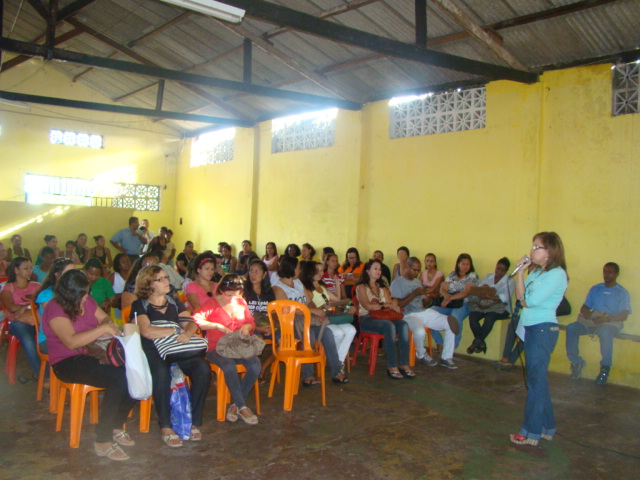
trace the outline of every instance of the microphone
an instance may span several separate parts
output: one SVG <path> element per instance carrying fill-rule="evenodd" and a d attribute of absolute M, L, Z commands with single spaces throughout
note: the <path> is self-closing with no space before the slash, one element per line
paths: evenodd
<path fill-rule="evenodd" d="M 514 270 L 509 276 L 509 278 L 510 278 L 517 274 L 517 272 L 521 270 L 523 268 L 524 264 L 520 264 L 522 265 L 518 265 Z M 527 263 L 530 261 L 530 257 L 526 256 L 524 256 L 525 263 Z"/>

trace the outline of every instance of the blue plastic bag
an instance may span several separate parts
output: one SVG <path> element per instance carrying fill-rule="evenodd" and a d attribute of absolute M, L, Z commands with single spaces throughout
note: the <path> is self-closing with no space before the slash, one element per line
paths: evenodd
<path fill-rule="evenodd" d="M 183 373 L 176 363 L 171 364 L 171 394 L 170 398 L 171 414 L 170 418 L 172 427 L 175 433 L 183 440 L 189 440 L 191 433 L 192 424 L 191 401 L 190 392 Z"/>

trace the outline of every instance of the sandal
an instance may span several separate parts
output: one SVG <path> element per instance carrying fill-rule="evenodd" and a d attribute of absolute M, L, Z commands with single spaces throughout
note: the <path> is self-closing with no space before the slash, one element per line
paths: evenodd
<path fill-rule="evenodd" d="M 387 375 L 391 378 L 395 380 L 400 380 L 404 378 L 402 374 L 400 371 L 392 372 L 391 370 L 387 370 Z"/>
<path fill-rule="evenodd" d="M 121 448 L 117 443 L 114 443 L 105 450 L 100 449 L 94 445 L 94 449 L 97 456 L 101 457 L 105 457 L 111 460 L 118 461 L 124 461 L 130 458 Z"/>
<path fill-rule="evenodd" d="M 340 384 L 346 384 L 350 383 L 350 379 L 342 372 L 337 376 L 332 378 L 333 383 Z"/>
<path fill-rule="evenodd" d="M 238 410 L 236 405 L 235 404 L 231 404 L 227 412 L 226 416 L 226 420 L 232 423 L 233 423 L 237 422 L 238 418 Z M 232 409 L 236 410 L 232 412 Z"/>
<path fill-rule="evenodd" d="M 202 439 L 202 434 L 198 427 L 192 426 L 191 430 L 190 439 L 192 441 L 201 441 Z"/>
<path fill-rule="evenodd" d="M 131 446 L 135 445 L 136 442 L 132 439 L 126 430 L 121 430 L 117 433 L 114 433 L 112 438 L 114 439 L 112 440 L 122 446 Z"/>
<path fill-rule="evenodd" d="M 170 434 L 168 435 L 162 435 L 162 439 L 164 443 L 168 446 L 172 448 L 179 448 L 183 446 L 183 442 L 178 435 L 174 434 Z"/>
<path fill-rule="evenodd" d="M 260 374 L 257 380 L 259 386 L 265 386 L 268 382 L 264 377 L 264 375 L 262 374 Z"/>
<path fill-rule="evenodd" d="M 252 413 L 250 409 L 246 406 L 242 406 L 238 411 L 238 417 L 242 420 L 247 424 L 251 425 L 255 425 L 258 424 L 258 419 L 256 415 Z M 247 417 L 247 416 L 242 415 L 240 412 L 244 410 L 247 410 L 251 415 Z"/>
<path fill-rule="evenodd" d="M 530 438 L 524 436 L 519 433 L 515 434 L 510 434 L 510 441 L 515 444 L 520 445 L 528 445 L 537 446 L 539 442 L 538 440 Z"/>
<path fill-rule="evenodd" d="M 312 377 L 309 379 L 302 381 L 302 386 L 305 387 L 310 387 L 317 386 L 321 384 L 321 381 Z"/>
<path fill-rule="evenodd" d="M 398 369 L 402 376 L 407 378 L 412 379 L 416 377 L 416 374 L 412 370 L 408 368 L 404 369 L 402 368 L 400 368 Z"/>

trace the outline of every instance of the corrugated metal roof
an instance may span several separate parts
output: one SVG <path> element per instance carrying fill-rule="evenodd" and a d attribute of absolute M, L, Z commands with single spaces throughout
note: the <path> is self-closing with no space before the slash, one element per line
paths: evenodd
<path fill-rule="evenodd" d="M 286 90 L 327 97 L 346 98 L 358 102 L 428 86 L 480 80 L 477 75 L 378 54 L 362 47 L 344 44 L 247 16 L 238 27 L 195 13 L 155 0 L 97 0 L 74 14 L 73 20 L 106 37 L 119 48 L 107 44 L 88 33 L 83 33 L 61 44 L 59 48 L 90 55 L 134 62 L 126 53 L 130 49 L 150 64 L 173 70 L 242 82 L 244 70 L 243 49 L 244 34 L 260 38 L 252 54 L 252 82 L 257 85 L 274 86 Z M 640 45 L 640 0 L 617 0 L 547 18 L 522 21 L 523 16 L 554 12 L 557 7 L 575 6 L 578 0 L 451 0 L 473 21 L 485 28 L 501 22 L 519 22 L 495 31 L 505 49 L 529 70 L 582 61 L 637 49 Z M 331 22 L 409 44 L 415 41 L 414 0 L 279 0 L 270 2 L 323 18 Z M 255 120 L 294 110 L 318 109 L 308 103 L 203 86 L 189 87 L 174 81 L 166 81 L 163 109 L 179 112 L 196 112 L 204 115 Z M 72 78 L 85 73 L 79 80 L 112 100 L 126 97 L 117 103 L 133 107 L 156 108 L 157 79 L 130 73 L 95 68 L 69 63 L 55 63 L 56 67 Z M 427 34 L 433 50 L 497 65 L 506 65 L 505 61 L 481 42 L 464 34 L 462 27 L 435 2 L 427 1 Z M 13 39 L 30 42 L 43 41 L 46 23 L 30 4 L 24 2 L 12 32 L 20 0 L 4 0 L 4 34 Z M 196 122 L 162 120 L 173 128 L 190 130 L 202 127 Z M 61 22 L 55 34 L 60 35 L 73 29 L 69 23 Z M 60 9 L 73 4 L 73 0 L 60 0 Z M 15 54 L 5 53 L 4 61 L 12 59 Z"/>

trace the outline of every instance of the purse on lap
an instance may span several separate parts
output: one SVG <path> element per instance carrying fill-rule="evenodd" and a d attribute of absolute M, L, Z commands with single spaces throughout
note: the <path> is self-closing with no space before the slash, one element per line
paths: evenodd
<path fill-rule="evenodd" d="M 173 328 L 175 332 L 170 335 L 153 340 L 158 352 L 163 359 L 172 362 L 176 362 L 197 357 L 202 357 L 206 354 L 208 347 L 208 343 L 206 339 L 194 334 L 186 344 L 178 342 L 177 338 L 181 333 L 179 325 L 172 321 L 164 320 L 154 320 L 150 324 L 155 327 L 166 328 Z"/>

